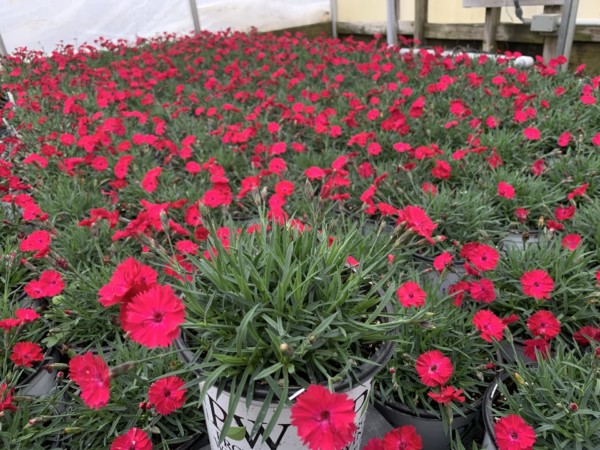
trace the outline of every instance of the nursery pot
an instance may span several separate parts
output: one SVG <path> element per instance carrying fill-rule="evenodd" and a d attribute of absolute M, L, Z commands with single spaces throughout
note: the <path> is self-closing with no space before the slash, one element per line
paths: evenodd
<path fill-rule="evenodd" d="M 483 401 L 482 414 L 483 422 L 485 429 L 485 434 L 482 447 L 482 450 L 498 450 L 496 443 L 496 438 L 494 428 L 495 421 L 493 415 L 493 404 L 500 392 L 498 388 L 500 381 L 509 377 L 505 374 L 499 374 L 494 380 L 485 393 Z"/>
<path fill-rule="evenodd" d="M 424 410 L 420 409 L 416 413 L 404 405 L 396 402 L 383 402 L 379 399 L 376 399 L 375 408 L 395 427 L 411 425 L 415 427 L 417 433 L 422 437 L 423 449 L 430 450 L 451 450 L 451 437 L 446 432 L 441 418 Z M 458 414 L 454 414 L 452 424 L 452 430 L 460 435 L 461 441 L 465 448 L 471 448 L 479 422 L 483 399 L 479 399 L 469 408 L 462 408 L 464 416 Z"/>
<path fill-rule="evenodd" d="M 208 390 L 203 402 L 207 431 L 211 450 L 272 450 L 276 449 L 287 450 L 306 449 L 291 422 L 291 407 L 285 406 L 272 432 L 268 437 L 263 435 L 265 429 L 277 407 L 277 403 L 272 403 L 262 421 L 262 425 L 256 437 L 251 437 L 252 428 L 258 419 L 258 415 L 264 403 L 268 391 L 261 387 L 257 387 L 254 391 L 252 403 L 246 408 L 246 400 L 243 396 L 233 412 L 234 416 L 231 427 L 245 427 L 244 436 L 237 441 L 228 436 L 220 444 L 223 426 L 228 416 L 228 406 L 231 395 L 226 389 L 219 393 L 217 388 L 213 386 Z M 373 377 L 389 361 L 395 350 L 395 342 L 388 341 L 383 343 L 371 357 L 373 364 L 363 364 L 353 374 L 352 379 L 348 378 L 334 385 L 334 391 L 338 393 L 345 393 L 353 401 L 356 414 L 355 422 L 357 430 L 352 443 L 347 446 L 344 450 L 360 450 L 361 441 Z M 181 351 L 181 357 L 187 362 L 193 361 L 196 357 L 186 346 L 182 339 L 177 339 L 176 344 Z M 294 394 L 298 394 L 299 388 L 291 388 L 289 397 L 295 398 Z"/>
<path fill-rule="evenodd" d="M 43 361 L 37 366 L 37 370 L 17 385 L 19 395 L 33 397 L 38 397 L 50 394 L 52 390 L 56 385 L 56 378 L 55 373 L 44 370 L 43 366 L 45 365 L 59 362 L 59 355 L 57 351 L 51 348 L 45 355 Z"/>
<path fill-rule="evenodd" d="M 529 245 L 535 244 L 539 242 L 540 233 L 539 230 L 531 230 L 525 233 L 521 233 L 516 231 L 512 231 L 507 235 L 499 241 L 498 246 L 499 250 L 505 253 L 511 250 L 525 250 Z"/>
<path fill-rule="evenodd" d="M 206 434 L 198 434 L 193 436 L 186 442 L 174 448 L 174 450 L 202 450 L 208 443 L 208 438 Z"/>

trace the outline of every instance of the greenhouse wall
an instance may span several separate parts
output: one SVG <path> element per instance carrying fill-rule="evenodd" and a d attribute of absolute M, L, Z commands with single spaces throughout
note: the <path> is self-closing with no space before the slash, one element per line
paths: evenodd
<path fill-rule="evenodd" d="M 99 37 L 115 40 L 120 39 L 133 40 L 137 37 L 151 37 L 163 32 L 184 34 L 192 32 L 194 28 L 189 0 L 141 0 L 137 1 L 113 0 L 0 0 L 0 31 L 9 53 L 20 46 L 49 52 L 61 43 L 75 45 L 92 42 Z M 228 29 L 246 31 L 254 27 L 261 31 L 268 31 L 306 26 L 330 21 L 330 0 L 196 0 L 202 30 L 216 31 Z"/>

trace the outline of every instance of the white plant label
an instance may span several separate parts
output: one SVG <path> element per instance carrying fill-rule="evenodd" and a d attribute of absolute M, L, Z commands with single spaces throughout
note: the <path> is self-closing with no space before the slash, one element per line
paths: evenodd
<path fill-rule="evenodd" d="M 208 435 L 210 440 L 211 450 L 287 450 L 306 449 L 298 435 L 296 428 L 291 425 L 291 407 L 284 408 L 280 417 L 270 436 L 264 436 L 265 429 L 276 408 L 276 404 L 270 406 L 256 437 L 251 439 L 251 431 L 263 403 L 254 400 L 248 410 L 243 397 L 235 410 L 231 426 L 245 428 L 245 436 L 238 441 L 227 437 L 219 444 L 223 425 L 227 417 L 227 410 L 230 397 L 229 393 L 224 391 L 217 398 L 217 388 L 211 386 L 203 402 Z M 364 384 L 356 385 L 352 390 L 345 392 L 354 402 L 354 408 L 356 412 L 355 422 L 357 430 L 354 436 L 354 441 L 344 450 L 360 450 L 360 446 L 371 386 L 371 379 Z"/>

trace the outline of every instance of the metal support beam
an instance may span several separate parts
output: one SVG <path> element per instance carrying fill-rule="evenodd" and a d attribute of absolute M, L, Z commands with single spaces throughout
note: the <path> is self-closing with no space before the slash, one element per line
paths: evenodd
<path fill-rule="evenodd" d="M 398 21 L 397 0 L 386 0 L 387 6 L 387 41 L 388 45 L 394 46 L 398 45 Z"/>
<path fill-rule="evenodd" d="M 337 0 L 330 0 L 330 13 L 332 25 L 332 37 L 336 40 L 338 36 L 337 27 L 337 23 L 338 19 L 337 14 Z"/>
<path fill-rule="evenodd" d="M 561 68 L 564 72 L 567 68 L 573 42 L 578 8 L 579 4 L 579 0 L 565 0 L 563 8 L 563 14 L 558 34 L 557 45 L 557 53 L 566 57 L 567 63 Z"/>
<path fill-rule="evenodd" d="M 196 34 L 200 33 L 201 29 L 200 26 L 199 13 L 198 15 L 197 5 L 195 0 L 189 0 L 190 9 L 194 25 L 194 29 Z"/>
<path fill-rule="evenodd" d="M 2 37 L 1 32 L 0 35 L 0 59 L 6 57 L 8 54 L 7 50 Z"/>

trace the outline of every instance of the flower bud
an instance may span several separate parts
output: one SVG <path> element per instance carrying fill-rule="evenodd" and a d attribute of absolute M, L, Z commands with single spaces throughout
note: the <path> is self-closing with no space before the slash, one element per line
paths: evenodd
<path fill-rule="evenodd" d="M 76 434 L 81 432 L 84 430 L 80 427 L 67 427 L 62 431 L 66 434 Z"/>
<path fill-rule="evenodd" d="M 164 232 L 168 232 L 170 228 L 169 219 L 165 211 L 163 210 L 161 210 L 159 214 L 161 224 Z"/>
<path fill-rule="evenodd" d="M 391 374 L 395 374 L 396 370 L 394 367 L 392 367 L 389 369 L 389 373 Z"/>
<path fill-rule="evenodd" d="M 314 344 L 315 343 L 317 339 L 315 335 L 309 335 L 307 339 L 310 344 Z"/>
<path fill-rule="evenodd" d="M 285 343 L 282 343 L 280 346 L 280 350 L 283 355 L 287 357 L 291 357 L 293 354 L 294 353 L 292 348 L 289 344 Z"/>
<path fill-rule="evenodd" d="M 513 377 L 514 377 L 515 382 L 520 385 L 524 385 L 525 384 L 525 380 L 524 379 L 520 374 L 515 372 Z"/>
<path fill-rule="evenodd" d="M 113 378 L 128 372 L 133 369 L 136 365 L 136 363 L 132 361 L 129 361 L 116 366 L 110 370 L 110 378 Z"/>
<path fill-rule="evenodd" d="M 568 407 L 570 408 L 568 409 L 574 412 L 578 410 L 579 408 L 577 404 L 573 402 L 571 402 Z"/>

